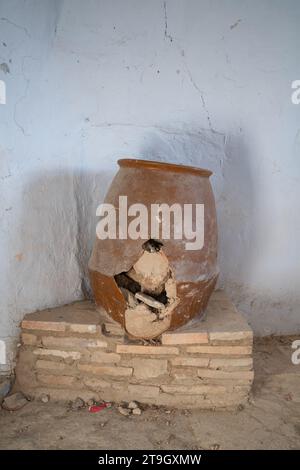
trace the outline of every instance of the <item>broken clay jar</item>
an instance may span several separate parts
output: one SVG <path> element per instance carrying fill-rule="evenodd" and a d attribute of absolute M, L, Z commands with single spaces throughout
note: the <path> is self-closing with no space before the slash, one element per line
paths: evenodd
<path fill-rule="evenodd" d="M 149 232 L 144 221 L 139 228 L 141 237 L 137 239 L 124 235 L 124 224 L 122 240 L 117 230 L 117 238 L 96 239 L 89 265 L 90 276 L 96 303 L 105 309 L 108 314 L 124 328 L 129 336 L 138 338 L 149 339 L 155 338 L 168 329 L 174 329 L 184 324 L 197 315 L 202 315 L 216 283 L 218 275 L 217 258 L 217 227 L 214 197 L 209 180 L 210 171 L 198 168 L 180 165 L 132 159 L 122 159 L 118 161 L 120 168 L 111 185 L 104 202 L 113 205 L 116 209 L 117 229 L 121 210 L 119 196 L 127 196 L 127 208 L 135 204 L 143 204 L 147 209 Z M 193 231 L 196 224 L 196 204 L 204 204 L 204 238 L 201 249 L 187 249 L 187 244 L 191 242 L 191 237 L 183 228 L 181 237 L 180 231 L 184 226 L 186 216 L 184 204 L 192 204 Z M 153 224 L 163 216 L 153 204 L 167 204 L 170 209 L 173 204 L 179 204 L 182 209 L 183 220 L 170 216 L 170 235 L 161 231 L 153 237 Z M 129 223 L 142 213 L 134 206 L 137 212 L 133 210 L 126 223 Z M 163 222 L 168 216 L 164 213 Z"/>

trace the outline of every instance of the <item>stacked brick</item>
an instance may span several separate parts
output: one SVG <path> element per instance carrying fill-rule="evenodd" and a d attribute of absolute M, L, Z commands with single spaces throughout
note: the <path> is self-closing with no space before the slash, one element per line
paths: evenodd
<path fill-rule="evenodd" d="M 209 304 L 206 320 L 193 322 L 185 328 L 163 334 L 159 344 L 142 344 L 127 338 L 120 326 L 104 315 L 96 312 L 92 304 L 84 301 L 58 309 L 27 315 L 22 323 L 21 343 L 16 371 L 19 387 L 23 392 L 36 397 L 46 392 L 53 399 L 71 400 L 79 396 L 84 399 L 92 398 L 118 402 L 134 400 L 144 403 L 182 408 L 201 408 L 205 409 L 234 408 L 247 402 L 253 379 L 252 345 L 253 335 L 249 326 L 222 292 L 215 292 Z"/>

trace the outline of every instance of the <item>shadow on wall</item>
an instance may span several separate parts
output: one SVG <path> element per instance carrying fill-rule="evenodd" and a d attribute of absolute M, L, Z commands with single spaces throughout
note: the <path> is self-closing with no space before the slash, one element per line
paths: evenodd
<path fill-rule="evenodd" d="M 42 278 L 52 291 L 57 293 L 55 297 L 57 304 L 66 298 L 72 300 L 82 294 L 86 297 L 91 297 L 91 292 L 87 266 L 95 237 L 96 217 L 96 208 L 102 201 L 116 171 L 106 171 L 92 172 L 82 168 L 77 170 L 38 175 L 33 179 L 24 196 L 23 202 L 26 219 L 22 225 L 24 236 L 25 244 L 23 252 L 28 251 L 29 240 L 35 240 L 35 271 L 36 281 Z M 145 134 L 139 154 L 131 157 L 185 164 L 208 168 L 214 172 L 211 180 L 215 195 L 218 217 L 219 245 L 219 262 L 221 271 L 219 286 L 225 286 L 238 280 L 242 284 L 244 278 L 252 268 L 253 258 L 252 247 L 255 243 L 255 232 L 252 228 L 257 226 L 253 211 L 255 195 L 253 185 L 253 172 L 249 164 L 248 153 L 243 144 L 243 139 L 236 138 L 226 139 L 224 135 L 211 131 L 202 130 L 195 132 L 158 129 L 151 128 Z M 39 282 L 40 296 L 45 294 L 44 289 Z"/>
<path fill-rule="evenodd" d="M 257 258 L 258 248 L 262 243 L 260 206 L 256 191 L 256 172 L 251 163 L 251 154 L 255 153 L 255 148 L 250 148 L 244 143 L 252 139 L 245 139 L 245 130 L 234 135 L 224 135 L 213 131 L 203 130 L 188 132 L 182 132 L 158 131 L 154 129 L 147 137 L 147 144 L 143 148 L 141 154 L 144 158 L 192 165 L 207 168 L 213 171 L 211 181 L 215 195 L 218 221 L 220 278 L 217 286 L 224 288 L 236 306 L 244 312 L 257 334 L 272 334 L 277 329 L 282 328 L 282 333 L 288 333 L 286 319 L 286 315 L 295 316 L 296 310 L 295 299 L 291 299 L 278 292 L 275 299 L 274 293 L 267 293 L 252 282 L 257 268 Z"/>
<path fill-rule="evenodd" d="M 81 289 L 84 297 L 89 299 L 93 296 L 90 284 L 88 270 L 88 263 L 91 253 L 96 235 L 96 226 L 98 219 L 96 216 L 96 210 L 100 203 L 102 203 L 112 180 L 115 175 L 115 171 L 99 171 L 99 173 L 90 173 L 83 170 L 81 171 L 76 171 L 74 175 L 74 194 L 78 219 L 77 232 L 77 260 L 80 271 L 81 279 Z"/>
<path fill-rule="evenodd" d="M 80 169 L 36 173 L 30 180 L 23 193 L 21 222 L 12 245 L 17 248 L 18 254 L 9 274 L 11 291 L 15 293 L 10 303 L 9 322 L 15 322 L 14 329 L 26 312 L 67 303 L 83 297 L 91 298 L 91 292 L 87 267 L 95 237 L 96 219 L 96 208 L 101 203 L 115 173 L 115 169 L 102 171 L 84 170 L 84 161 Z M 213 170 L 211 180 L 216 200 L 218 218 L 220 279 L 219 286 L 224 287 L 236 305 L 241 307 L 258 333 L 267 334 L 285 324 L 286 315 L 294 316 L 294 311 L 287 312 L 286 307 L 293 308 L 289 298 L 272 298 L 267 293 L 257 291 L 257 287 L 248 284 L 255 271 L 255 250 L 259 242 L 260 216 L 255 191 L 255 173 L 251 165 L 250 153 L 242 137 L 226 137 L 216 132 L 201 130 L 196 132 L 150 128 L 144 134 L 140 147 L 131 157 L 193 165 Z M 261 306 L 269 313 L 263 316 Z"/>
<path fill-rule="evenodd" d="M 255 245 L 256 229 L 258 223 L 254 211 L 255 204 L 254 171 L 251 166 L 248 149 L 246 148 L 242 137 L 226 137 L 222 134 L 212 131 L 201 130 L 197 132 L 181 132 L 175 133 L 154 131 L 148 138 L 149 145 L 143 148 L 141 153 L 145 159 L 153 159 L 196 166 L 210 169 L 213 173 L 211 180 L 215 196 L 218 220 L 219 246 L 219 262 L 221 270 L 219 285 L 223 286 L 229 279 L 243 280 L 252 267 L 254 257 L 252 250 Z"/>
<path fill-rule="evenodd" d="M 24 313 L 53 306 L 65 304 L 90 295 L 87 265 L 95 235 L 96 221 L 96 207 L 101 202 L 110 183 L 113 173 L 102 171 L 95 173 L 82 170 L 72 171 L 67 169 L 55 172 L 36 173 L 30 180 L 23 191 L 22 198 L 21 219 L 14 244 L 19 247 L 15 267 L 11 267 L 10 277 L 13 287 L 18 294 L 13 306 L 14 314 L 10 316 L 14 319 L 16 328 Z"/>

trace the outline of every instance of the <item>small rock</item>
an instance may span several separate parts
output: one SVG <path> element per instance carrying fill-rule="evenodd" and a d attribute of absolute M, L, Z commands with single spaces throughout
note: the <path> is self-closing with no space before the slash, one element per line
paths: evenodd
<path fill-rule="evenodd" d="M 80 409 L 85 407 L 85 402 L 79 397 L 78 397 L 72 402 L 71 403 L 71 410 L 76 411 Z"/>
<path fill-rule="evenodd" d="M 94 405 L 95 404 L 95 400 L 93 399 L 89 399 L 87 402 L 87 406 L 89 407 Z"/>
<path fill-rule="evenodd" d="M 141 415 L 142 413 L 141 409 L 139 408 L 135 408 L 132 410 L 132 414 L 135 415 Z"/>
<path fill-rule="evenodd" d="M 121 406 L 119 406 L 118 409 L 119 413 L 123 415 L 124 416 L 129 416 L 131 412 L 131 410 L 123 407 Z"/>
<path fill-rule="evenodd" d="M 50 396 L 46 394 L 42 394 L 40 398 L 40 400 L 44 403 L 48 403 L 50 399 Z"/>
<path fill-rule="evenodd" d="M 167 410 L 166 409 L 165 414 L 171 414 L 171 410 Z"/>
<path fill-rule="evenodd" d="M 214 443 L 216 444 L 212 444 L 210 447 L 210 450 L 219 450 L 220 448 L 220 444 Z"/>
<path fill-rule="evenodd" d="M 11 386 L 11 382 L 9 379 L 5 379 L 1 382 L 0 383 L 0 405 L 5 397 L 6 397 L 10 390 Z"/>
<path fill-rule="evenodd" d="M 3 408 L 9 411 L 15 411 L 20 409 L 28 403 L 28 401 L 22 392 L 17 392 L 5 398 L 2 404 Z"/>
<path fill-rule="evenodd" d="M 133 410 L 134 409 L 138 408 L 138 404 L 134 401 L 132 401 L 128 404 L 128 408 Z"/>

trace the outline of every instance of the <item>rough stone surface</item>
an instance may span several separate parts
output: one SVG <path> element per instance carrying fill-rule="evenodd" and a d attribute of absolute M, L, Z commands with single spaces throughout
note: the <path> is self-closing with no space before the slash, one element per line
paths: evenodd
<path fill-rule="evenodd" d="M 159 387 L 155 386 L 148 386 L 144 385 L 130 384 L 128 388 L 129 393 L 135 398 L 140 400 L 144 400 L 148 398 L 153 398 L 158 397 L 159 393 Z"/>
<path fill-rule="evenodd" d="M 198 395 L 223 394 L 227 391 L 225 386 L 210 385 L 212 386 L 206 385 L 177 385 L 170 384 L 172 385 L 162 385 L 161 388 L 164 392 L 169 393 L 175 394 L 194 395 Z"/>
<path fill-rule="evenodd" d="M 64 386 L 72 386 L 75 382 L 75 377 L 69 376 L 59 375 L 55 375 L 38 373 L 37 376 L 38 381 L 45 385 L 51 385 L 55 386 L 59 385 Z"/>
<path fill-rule="evenodd" d="M 54 356 L 59 357 L 65 359 L 69 358 L 73 360 L 77 360 L 81 358 L 81 353 L 76 351 L 65 351 L 49 349 L 38 348 L 33 350 L 33 354 L 35 354 L 39 356 Z"/>
<path fill-rule="evenodd" d="M 27 333 L 23 332 L 21 336 L 21 340 L 23 344 L 32 346 L 37 344 L 37 336 L 33 334 L 29 333 Z"/>
<path fill-rule="evenodd" d="M 134 401 L 131 401 L 130 403 L 129 401 L 128 408 L 134 410 L 132 409 L 136 409 L 138 408 L 138 404 Z"/>
<path fill-rule="evenodd" d="M 211 359 L 209 364 L 210 368 L 217 369 L 238 368 L 244 368 L 251 369 L 253 366 L 253 361 L 251 357 L 247 358 L 215 358 Z"/>
<path fill-rule="evenodd" d="M 242 380 L 249 381 L 251 384 L 254 378 L 254 371 L 247 371 L 243 370 L 233 371 L 216 370 L 204 369 L 198 369 L 197 371 L 197 375 L 201 378 L 205 379 L 230 380 L 237 381 Z"/>
<path fill-rule="evenodd" d="M 80 409 L 85 407 L 85 403 L 83 399 L 79 397 L 78 397 L 73 401 L 71 403 L 71 407 L 70 405 L 71 410 L 76 411 Z"/>
<path fill-rule="evenodd" d="M 167 373 L 168 369 L 168 364 L 167 360 L 159 359 L 154 359 L 134 358 L 131 362 L 134 371 L 133 375 L 138 379 L 147 379 L 151 378 L 158 377 Z"/>
<path fill-rule="evenodd" d="M 119 406 L 118 409 L 119 413 L 124 416 L 129 416 L 131 412 L 131 410 L 121 406 Z"/>
<path fill-rule="evenodd" d="M 91 362 L 104 363 L 102 364 L 111 363 L 117 364 L 116 363 L 120 362 L 121 356 L 118 354 L 111 352 L 97 352 L 99 351 L 92 353 L 90 357 Z"/>
<path fill-rule="evenodd" d="M 97 391 L 100 391 L 104 389 L 104 388 L 108 388 L 112 386 L 111 385 L 109 381 L 103 379 L 95 378 L 88 378 L 86 377 L 82 379 L 83 384 L 89 389 Z"/>
<path fill-rule="evenodd" d="M 3 408 L 9 411 L 16 411 L 22 408 L 28 403 L 28 401 L 22 392 L 17 392 L 5 398 L 4 399 L 2 405 Z"/>
<path fill-rule="evenodd" d="M 41 402 L 44 403 L 48 403 L 50 399 L 50 396 L 46 394 L 42 394 L 40 398 Z"/>
<path fill-rule="evenodd" d="M 179 349 L 171 347 L 153 346 L 148 346 L 129 344 L 117 344 L 117 345 L 116 349 L 117 353 L 125 354 L 129 354 L 140 355 L 140 354 L 147 355 L 162 355 L 160 356 L 179 354 Z"/>
<path fill-rule="evenodd" d="M 186 353 L 196 354 L 194 353 L 212 355 L 231 356 L 231 355 L 235 356 L 252 355 L 252 346 L 217 346 L 190 346 L 186 348 Z"/>
<path fill-rule="evenodd" d="M 189 366 L 198 367 L 208 367 L 209 363 L 209 358 L 195 357 L 177 357 L 173 359 L 171 359 L 171 364 L 175 366 L 184 366 L 191 367 Z"/>
<path fill-rule="evenodd" d="M 78 368 L 80 371 L 89 372 L 96 375 L 106 375 L 116 377 L 120 376 L 121 377 L 128 377 L 132 375 L 133 369 L 129 367 L 124 367 L 110 366 L 112 367 L 106 366 L 100 366 L 88 364 L 78 364 Z"/>
<path fill-rule="evenodd" d="M 68 369 L 69 367 L 68 365 L 63 362 L 52 361 L 44 360 L 37 360 L 36 363 L 35 367 L 38 369 L 42 369 L 58 371 L 64 371 Z"/>

